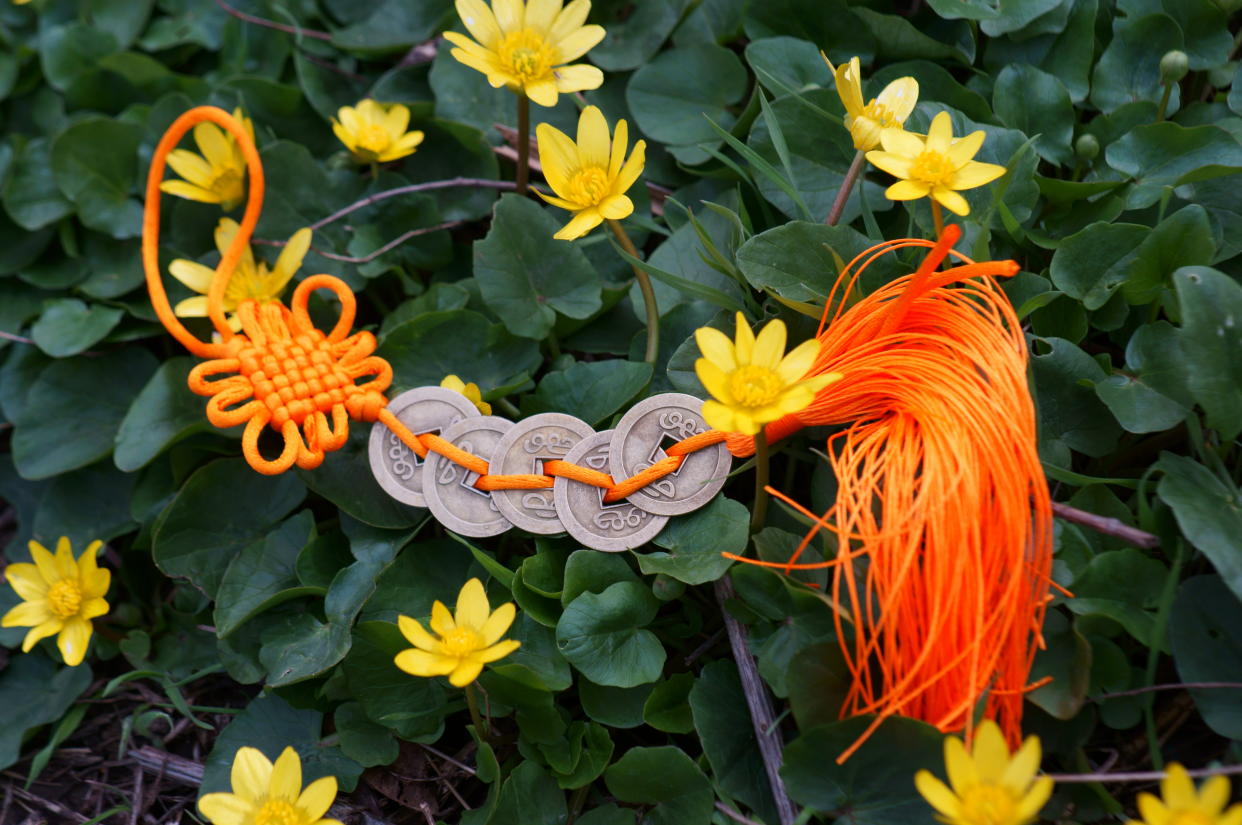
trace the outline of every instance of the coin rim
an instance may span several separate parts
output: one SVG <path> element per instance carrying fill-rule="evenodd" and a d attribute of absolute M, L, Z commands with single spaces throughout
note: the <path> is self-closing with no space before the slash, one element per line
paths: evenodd
<path fill-rule="evenodd" d="M 584 421 L 574 416 L 557 412 L 548 412 L 534 415 L 515 423 L 514 427 L 503 436 L 489 460 L 492 470 L 498 474 L 504 474 L 503 458 L 522 435 L 540 426 L 557 425 L 576 432 L 579 426 L 587 431 L 580 439 L 588 437 L 596 431 Z M 501 513 L 518 528 L 537 535 L 550 535 L 566 532 L 558 513 L 554 519 L 537 521 L 519 510 L 517 505 L 511 503 L 510 496 L 524 494 L 526 490 L 494 491 L 493 496 Z M 528 523 L 543 527 L 552 529 L 533 529 Z"/>
<path fill-rule="evenodd" d="M 473 522 L 465 520 L 449 509 L 439 492 L 440 485 L 434 483 L 429 486 L 424 485 L 423 494 L 427 501 L 427 507 L 435 519 L 447 529 L 460 535 L 475 538 L 485 538 L 502 534 L 512 528 L 513 524 L 501 513 L 491 522 Z M 467 433 L 483 430 L 498 433 L 501 437 L 516 424 L 510 420 L 499 416 L 476 416 L 461 419 L 450 426 L 441 433 L 442 438 L 455 444 L 464 434 L 456 431 L 459 427 Z M 427 458 L 424 475 L 431 472 L 433 477 L 439 462 L 451 460 L 432 450 Z M 507 426 L 502 429 L 493 429 L 498 423 Z M 466 525 L 469 529 L 462 530 L 459 525 Z M 455 522 L 450 523 L 445 516 Z"/>
<path fill-rule="evenodd" d="M 376 421 L 371 428 L 368 445 L 368 462 L 372 476 L 383 490 L 394 499 L 404 504 L 419 507 L 426 507 L 426 500 L 421 488 L 415 491 L 392 480 L 389 472 L 383 463 L 383 436 L 379 431 L 390 432 L 389 428 L 381 421 Z M 480 417 L 480 412 L 470 400 L 460 393 L 439 386 L 424 386 L 407 390 L 389 401 L 387 409 L 399 418 L 401 412 L 414 404 L 424 401 L 440 400 L 462 411 L 462 417 Z M 383 477 L 376 470 L 377 460 L 384 473 Z"/>

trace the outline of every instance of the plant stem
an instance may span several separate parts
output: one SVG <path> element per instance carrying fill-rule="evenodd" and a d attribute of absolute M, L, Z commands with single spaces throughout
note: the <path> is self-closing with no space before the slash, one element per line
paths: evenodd
<path fill-rule="evenodd" d="M 490 725 L 485 724 L 480 713 L 478 704 L 476 690 L 473 682 L 465 686 L 465 694 L 469 711 L 474 725 L 482 738 L 490 744 L 491 742 L 491 732 Z"/>
<path fill-rule="evenodd" d="M 658 354 L 659 344 L 659 314 L 653 288 L 649 276 L 639 266 L 631 265 L 644 300 L 647 325 L 646 350 L 644 360 L 654 365 Z M 624 250 L 635 259 L 639 258 L 639 253 L 623 227 L 618 220 L 609 219 L 608 224 Z"/>
<path fill-rule="evenodd" d="M 1174 82 L 1165 82 L 1161 99 L 1159 103 L 1156 118 L 1156 122 L 1160 122 L 1164 120 L 1167 107 L 1170 100 L 1172 90 Z"/>
<path fill-rule="evenodd" d="M 940 204 L 936 200 L 932 199 L 930 201 L 934 226 L 937 240 L 943 235 L 944 229 L 943 218 Z"/>
<path fill-rule="evenodd" d="M 825 223 L 830 226 L 836 225 L 844 209 L 855 183 L 859 176 L 865 161 L 865 154 L 864 150 L 858 150 L 843 180 L 828 214 Z"/>
<path fill-rule="evenodd" d="M 518 157 L 516 175 L 516 193 L 525 197 L 528 190 L 530 145 L 529 136 L 529 100 L 525 93 L 517 93 L 517 136 L 518 140 L 517 149 Z"/>
<path fill-rule="evenodd" d="M 761 427 L 759 431 L 754 437 L 755 451 L 755 498 L 750 525 L 750 533 L 757 533 L 764 525 L 768 503 L 768 495 L 766 489 L 769 483 L 770 471 L 770 452 L 765 430 Z"/>
<path fill-rule="evenodd" d="M 500 407 L 506 414 L 515 419 L 519 418 L 521 415 L 519 408 L 506 398 L 502 397 L 495 400 L 495 405 Z"/>

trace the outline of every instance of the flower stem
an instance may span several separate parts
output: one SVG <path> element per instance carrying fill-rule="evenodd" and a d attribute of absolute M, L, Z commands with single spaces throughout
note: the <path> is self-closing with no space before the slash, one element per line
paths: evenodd
<path fill-rule="evenodd" d="M 490 725 L 485 724 L 480 714 L 475 686 L 473 682 L 465 686 L 465 694 L 469 711 L 474 725 L 480 736 L 490 744 L 491 742 L 491 732 Z"/>
<path fill-rule="evenodd" d="M 1162 122 L 1165 118 L 1166 110 L 1169 103 L 1174 82 L 1167 82 L 1163 84 L 1163 90 L 1156 115 L 1156 122 Z"/>
<path fill-rule="evenodd" d="M 646 348 L 644 360 L 654 365 L 659 350 L 659 314 L 653 288 L 649 276 L 638 266 L 632 264 L 632 269 L 638 282 L 645 306 L 647 326 Z M 639 253 L 620 222 L 609 218 L 608 224 L 624 250 L 635 259 L 639 258 Z"/>
<path fill-rule="evenodd" d="M 764 525 L 768 503 L 768 495 L 766 489 L 768 485 L 770 476 L 770 452 L 765 429 L 761 426 L 759 432 L 754 436 L 755 452 L 755 498 L 750 525 L 751 533 L 758 532 Z"/>
<path fill-rule="evenodd" d="M 370 164 L 370 168 L 371 176 L 372 180 L 377 180 L 379 173 L 379 167 L 377 162 L 373 161 Z"/>
<path fill-rule="evenodd" d="M 937 240 L 944 233 L 944 226 L 942 213 L 940 204 L 936 200 L 932 199 L 930 201 L 933 221 Z"/>
<path fill-rule="evenodd" d="M 859 176 L 865 161 L 865 154 L 864 150 L 858 150 L 843 180 L 828 214 L 825 223 L 830 226 L 836 225 L 844 209 L 855 183 Z"/>
<path fill-rule="evenodd" d="M 530 144 L 529 135 L 529 98 L 523 93 L 517 93 L 517 136 L 518 140 L 517 151 L 518 155 L 516 175 L 516 193 L 525 197 L 528 190 Z"/>

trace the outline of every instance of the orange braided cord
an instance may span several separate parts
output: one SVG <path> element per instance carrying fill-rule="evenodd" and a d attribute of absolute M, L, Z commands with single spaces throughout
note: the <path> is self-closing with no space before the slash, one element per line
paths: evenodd
<path fill-rule="evenodd" d="M 480 476 L 472 486 L 483 491 L 538 489 L 552 488 L 556 477 L 563 477 L 605 489 L 604 502 L 608 503 L 624 498 L 674 472 L 682 465 L 687 455 L 726 440 L 727 434 L 714 429 L 685 438 L 665 449 L 666 457 L 627 479 L 617 482 L 609 474 L 561 460 L 551 460 L 541 464 L 545 474 L 489 474 L 487 461 L 464 450 L 433 433 L 415 434 L 394 415 L 386 409 L 379 412 L 377 419 L 390 428 L 404 444 L 424 459 L 429 452 L 435 452 Z"/>
<path fill-rule="evenodd" d="M 846 759 L 883 718 L 898 714 L 922 719 L 946 731 L 971 728 L 976 709 L 998 721 L 1013 745 L 1019 741 L 1022 704 L 1048 597 L 1052 553 L 1051 504 L 1036 448 L 1036 418 L 1026 379 L 1027 353 L 1018 319 L 993 278 L 1016 273 L 1014 262 L 972 262 L 951 250 L 961 231 L 949 226 L 939 243 L 910 239 L 882 243 L 859 256 L 842 273 L 826 305 L 820 352 L 810 374 L 841 372 L 844 377 L 826 389 L 791 422 L 776 422 L 785 432 L 802 425 L 846 426 L 827 440 L 827 453 L 838 484 L 837 498 L 785 565 L 784 570 L 831 567 L 836 630 L 852 680 L 841 715 L 876 714 L 876 721 L 838 761 Z M 905 247 L 932 248 L 917 272 L 892 282 L 850 306 L 846 301 L 863 269 L 882 254 Z M 829 561 L 802 563 L 799 557 L 822 527 L 836 534 L 836 556 Z M 950 253 L 966 263 L 939 273 L 935 270 Z M 734 452 L 753 450 L 753 439 L 730 438 Z"/>
<path fill-rule="evenodd" d="M 172 124 L 158 144 L 148 178 L 144 215 L 143 262 L 151 301 L 164 327 L 193 354 L 210 359 L 194 367 L 187 381 L 191 391 L 210 398 L 205 409 L 210 423 L 221 428 L 246 424 L 242 439 L 243 455 L 256 472 L 275 475 L 295 465 L 310 470 L 322 463 L 326 452 L 341 448 L 347 439 L 349 419 L 373 423 L 384 409 L 393 371 L 386 361 L 373 355 L 377 342 L 369 331 L 349 335 L 356 313 L 356 297 L 344 282 L 328 274 L 308 277 L 296 287 L 289 308 L 278 302 L 243 301 L 237 309 L 243 333 L 232 332 L 223 313 L 223 299 L 228 281 L 247 247 L 261 209 L 264 188 L 262 167 L 256 149 L 241 125 L 224 110 L 205 106 L 187 111 Z M 239 231 L 222 258 L 208 292 L 208 313 L 219 339 L 208 343 L 193 336 L 174 315 L 163 286 L 158 258 L 160 186 L 168 154 L 191 127 L 208 120 L 222 126 L 236 138 L 247 162 L 250 195 Z M 341 304 L 341 314 L 327 335 L 313 326 L 307 307 L 310 294 L 318 288 L 333 291 Z M 264 459 L 258 442 L 265 425 L 282 435 L 283 447 L 275 459 Z"/>

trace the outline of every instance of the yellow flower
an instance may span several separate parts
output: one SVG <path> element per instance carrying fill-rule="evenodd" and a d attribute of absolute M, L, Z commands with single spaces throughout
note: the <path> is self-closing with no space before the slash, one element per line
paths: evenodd
<path fill-rule="evenodd" d="M 337 795 L 337 780 L 331 776 L 322 777 L 302 789 L 302 768 L 299 756 L 291 747 L 286 747 L 273 765 L 261 751 L 252 747 L 241 747 L 236 751 L 231 772 L 232 792 L 207 793 L 198 800 L 199 811 L 214 825 L 342 825 L 337 819 L 323 818 Z"/>
<path fill-rule="evenodd" d="M 580 113 L 576 142 L 557 129 L 541 122 L 536 129 L 541 163 L 545 177 L 556 196 L 547 196 L 535 190 L 548 203 L 575 213 L 573 218 L 553 236 L 557 239 L 572 240 L 582 236 L 606 220 L 620 220 L 633 213 L 633 204 L 625 193 L 641 174 L 645 160 L 645 141 L 638 140 L 629 158 L 625 158 L 628 140 L 628 128 L 625 119 L 618 120 L 611 142 L 606 121 L 598 107 L 588 106 Z"/>
<path fill-rule="evenodd" d="M 338 119 L 332 119 L 334 133 L 361 163 L 386 163 L 412 154 L 424 139 L 423 131 L 407 131 L 410 115 L 409 108 L 401 104 L 382 104 L 370 99 L 364 99 L 354 107 L 341 107 L 338 111 Z"/>
<path fill-rule="evenodd" d="M 204 122 L 194 126 L 193 135 L 202 156 L 186 149 L 174 149 L 167 157 L 167 164 L 185 180 L 166 180 L 159 186 L 163 192 L 191 200 L 220 204 L 225 211 L 231 210 L 241 203 L 245 196 L 244 182 L 246 170 L 246 163 L 240 147 L 231 133 L 210 122 Z M 252 142 L 254 138 L 253 124 L 238 107 L 233 114 L 243 125 Z"/>
<path fill-rule="evenodd" d="M 846 64 L 834 67 L 822 50 L 821 55 L 833 74 L 838 94 L 846 110 L 844 124 L 850 133 L 856 150 L 871 150 L 880 145 L 881 133 L 887 127 L 902 127 L 917 103 L 919 88 L 917 81 L 909 76 L 898 78 L 888 84 L 878 96 L 864 105 L 861 86 L 860 58 L 854 57 Z"/>
<path fill-rule="evenodd" d="M 1187 770 L 1177 762 L 1167 765 L 1167 773 L 1161 784 L 1162 799 L 1150 793 L 1140 793 L 1136 802 L 1142 819 L 1129 821 L 1126 825 L 1242 825 L 1242 803 L 1237 803 L 1224 810 L 1230 798 L 1230 781 L 1224 776 L 1219 775 L 1208 778 L 1197 792 Z"/>
<path fill-rule="evenodd" d="M 27 653 L 41 639 L 58 634 L 57 645 L 67 665 L 76 666 L 84 660 L 92 632 L 92 619 L 107 613 L 110 607 L 104 597 L 110 585 L 110 570 L 97 568 L 96 554 L 103 542 L 93 541 L 75 562 L 68 537 L 60 537 L 54 555 L 38 542 L 30 541 L 28 547 L 35 563 L 12 563 L 5 568 L 6 579 L 24 601 L 8 611 L 0 622 L 3 627 L 31 627 L 23 642 L 22 650 Z"/>
<path fill-rule="evenodd" d="M 445 32 L 444 37 L 457 47 L 450 52 L 459 62 L 484 74 L 493 87 L 505 86 L 542 106 L 556 106 L 558 94 L 596 89 L 604 82 L 601 69 L 586 64 L 562 65 L 581 57 L 603 39 L 605 31 L 600 25 L 583 25 L 591 8 L 590 0 L 575 0 L 562 9 L 562 0 L 492 0 L 491 9 L 481 0 L 456 0 L 457 13 L 475 40 L 456 32 Z"/>
<path fill-rule="evenodd" d="M 957 191 L 978 187 L 999 178 L 1006 170 L 1004 166 L 972 160 L 984 141 L 985 133 L 979 130 L 959 139 L 954 139 L 948 112 L 941 112 L 933 119 L 926 140 L 896 127 L 884 129 L 880 135 L 884 151 L 869 151 L 865 158 L 879 168 L 901 179 L 886 190 L 886 197 L 893 200 L 911 200 L 930 195 L 936 201 L 957 215 L 963 216 L 969 213 L 969 204 Z"/>
<path fill-rule="evenodd" d="M 953 790 L 926 770 L 919 771 L 914 779 L 917 790 L 939 814 L 939 818 L 949 825 L 1022 825 L 1033 822 L 1053 790 L 1053 780 L 1048 777 L 1036 777 L 1040 765 L 1041 749 L 1038 737 L 1029 736 L 1011 757 L 999 727 L 992 720 L 984 720 L 977 729 L 972 751 L 968 752 L 961 739 L 947 736 L 944 744 L 946 772 Z"/>
<path fill-rule="evenodd" d="M 438 599 L 433 605 L 430 626 L 439 638 L 432 636 L 418 621 L 403 615 L 398 616 L 398 624 L 403 636 L 416 647 L 398 653 L 394 660 L 397 667 L 412 675 L 426 677 L 447 675 L 452 686 L 463 687 L 475 681 L 486 663 L 501 659 L 519 647 L 521 643 L 515 640 L 499 641 L 514 620 L 516 612 L 513 603 L 505 603 L 492 612 L 483 586 L 479 579 L 473 577 L 464 585 L 459 593 L 455 617 Z"/>
<path fill-rule="evenodd" d="M 786 329 L 783 321 L 776 319 L 766 324 L 756 337 L 739 311 L 736 320 L 736 336 L 734 342 L 718 330 L 708 327 L 696 329 L 695 337 L 703 357 L 694 362 L 696 374 L 715 400 L 705 400 L 701 412 L 708 425 L 718 430 L 754 435 L 767 423 L 803 409 L 810 404 L 819 390 L 841 378 L 840 372 L 807 377 L 819 350 L 819 340 L 807 340 L 785 355 Z"/>
<path fill-rule="evenodd" d="M 247 247 L 225 289 L 223 308 L 228 315 L 229 326 L 236 332 L 241 330 L 241 323 L 235 313 L 236 308 L 243 300 L 254 299 L 262 303 L 278 300 L 285 287 L 299 268 L 310 246 L 312 235 L 310 228 L 303 228 L 294 234 L 282 250 L 273 269 L 269 272 L 267 262 L 256 262 L 252 251 Z M 184 259 L 176 259 L 169 265 L 169 272 L 183 284 L 199 294 L 179 302 L 174 309 L 175 316 L 183 317 L 205 317 L 209 314 L 207 294 L 216 271 L 202 264 Z M 238 223 L 228 218 L 221 218 L 215 231 L 216 246 L 221 255 L 225 253 L 239 229 Z"/>
<path fill-rule="evenodd" d="M 443 379 L 440 386 L 463 394 L 468 400 L 472 402 L 482 415 L 491 415 L 492 409 L 490 404 L 482 400 L 479 387 L 474 382 L 464 383 L 458 376 L 450 374 Z"/>

